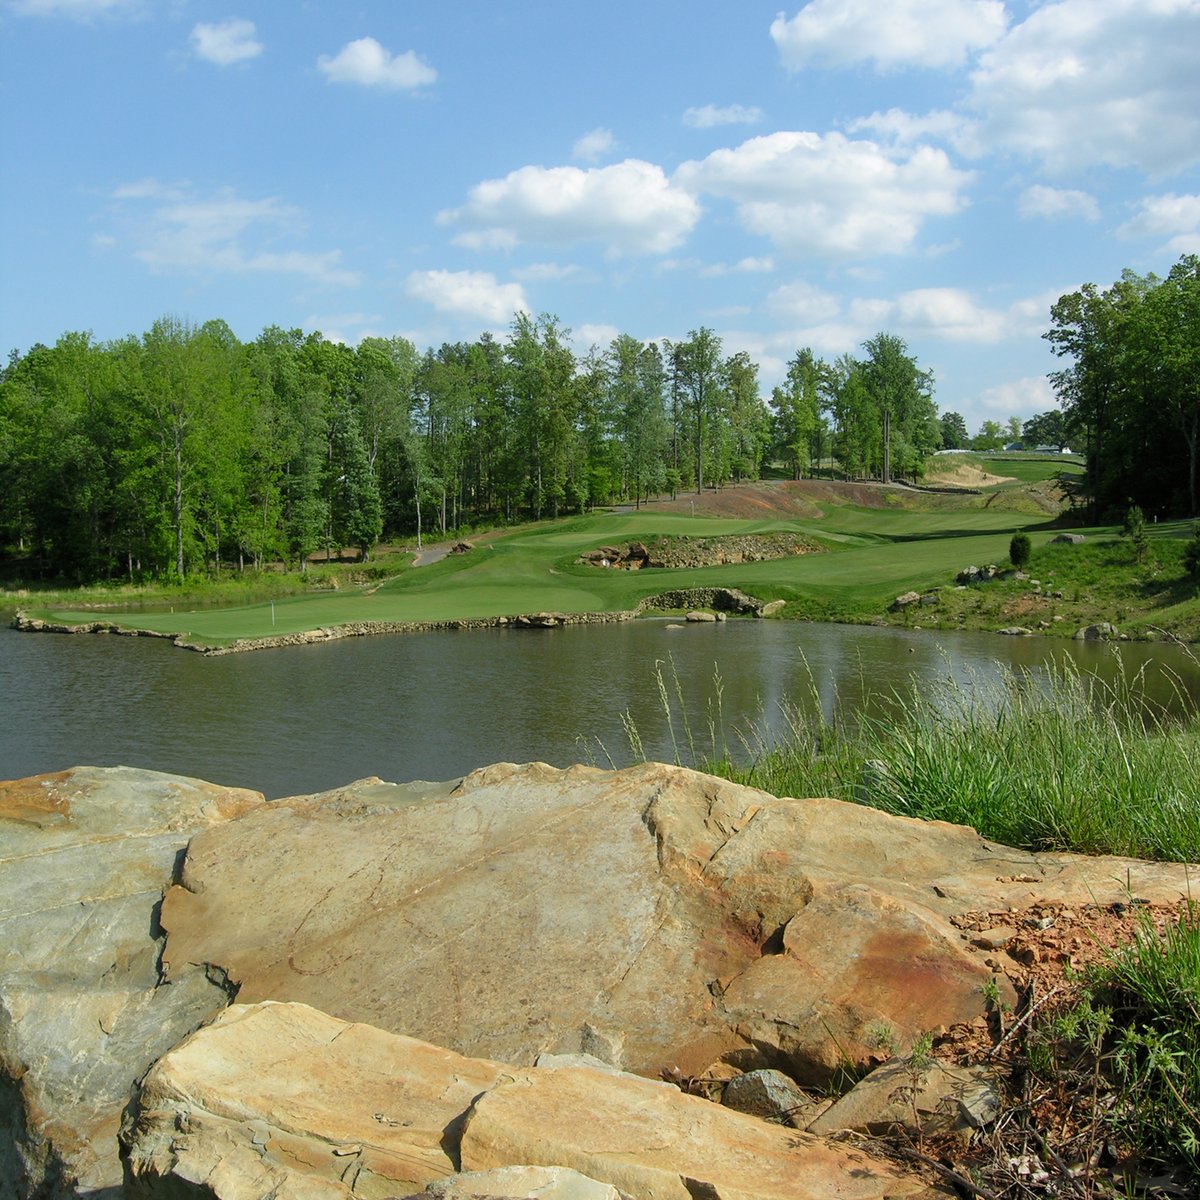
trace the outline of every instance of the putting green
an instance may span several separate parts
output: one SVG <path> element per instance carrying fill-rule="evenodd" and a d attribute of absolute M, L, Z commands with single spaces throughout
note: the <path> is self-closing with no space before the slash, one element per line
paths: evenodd
<path fill-rule="evenodd" d="M 830 504 L 818 520 L 741 520 L 644 511 L 598 514 L 532 526 L 490 539 L 469 552 L 418 568 L 407 568 L 381 586 L 316 592 L 284 600 L 233 607 L 121 614 L 121 625 L 215 644 L 361 622 L 425 622 L 476 619 L 541 611 L 586 612 L 629 610 L 645 598 L 670 590 L 693 587 L 737 587 L 761 598 L 811 599 L 840 610 L 875 610 L 900 592 L 948 583 L 964 565 L 1005 561 L 1011 532 L 1025 524 L 1038 542 L 1048 537 L 1025 517 L 1006 512 L 941 504 L 927 512 L 904 507 L 865 508 L 850 504 Z M 579 562 L 587 549 L 668 535 L 706 538 L 774 532 L 802 533 L 823 543 L 826 552 L 751 563 L 684 569 L 605 570 Z M 95 612 L 59 610 L 36 614 L 65 624 L 95 621 Z"/>

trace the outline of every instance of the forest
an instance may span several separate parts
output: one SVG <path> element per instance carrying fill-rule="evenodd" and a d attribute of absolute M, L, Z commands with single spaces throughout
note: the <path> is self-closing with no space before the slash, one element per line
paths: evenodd
<path fill-rule="evenodd" d="M 830 363 L 801 348 L 789 361 L 784 381 L 764 396 L 757 365 L 745 351 L 726 355 L 720 337 L 704 326 L 678 341 L 644 342 L 624 334 L 581 355 L 555 316 L 517 313 L 504 340 L 489 335 L 421 352 L 405 338 L 364 338 L 356 347 L 273 325 L 245 343 L 220 319 L 198 325 L 164 316 L 147 333 L 104 343 L 81 331 L 13 355 L 0 374 L 0 563 L 31 577 L 73 581 L 182 577 L 280 563 L 303 570 L 311 555 L 352 550 L 365 560 L 379 541 L 555 516 L 759 477 L 771 465 L 797 478 L 832 462 L 843 477 L 919 480 L 929 455 L 940 447 L 997 450 L 1007 435 L 1086 453 L 1087 471 L 1075 500 L 1092 521 L 1116 519 L 1132 503 L 1154 516 L 1197 514 L 1200 464 L 1200 258 L 1187 254 L 1162 278 L 1126 273 L 1107 290 L 1089 284 L 1055 302 L 1045 336 L 1064 365 L 1050 376 L 1061 408 L 1005 427 L 990 421 L 971 439 L 959 413 L 937 414 L 933 381 L 898 336 L 882 332 Z"/>
<path fill-rule="evenodd" d="M 720 338 L 704 327 L 678 342 L 645 343 L 621 334 L 609 346 L 578 357 L 556 318 L 521 313 L 503 342 L 489 335 L 421 353 L 405 338 L 366 338 L 355 347 L 272 326 L 245 344 L 219 319 L 197 326 L 168 317 L 145 333 L 105 344 L 76 332 L 12 358 L 0 377 L 0 548 L 34 573 L 76 581 L 177 576 L 282 562 L 303 570 L 311 554 L 354 549 L 364 560 L 383 536 L 405 537 L 580 512 L 594 506 L 757 478 L 768 460 L 784 461 L 797 477 L 830 453 L 853 475 L 917 474 L 941 438 L 930 380 L 897 337 L 881 334 L 864 344 L 864 355 L 826 364 L 803 349 L 765 404 L 756 365 L 745 352 L 725 356 Z"/>

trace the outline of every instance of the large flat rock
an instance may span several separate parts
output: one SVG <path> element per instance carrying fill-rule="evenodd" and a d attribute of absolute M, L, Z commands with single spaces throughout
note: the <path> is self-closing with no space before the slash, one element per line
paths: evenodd
<path fill-rule="evenodd" d="M 237 817 L 263 801 L 257 793 L 126 768 L 80 768 L 0 785 L 0 1196 L 60 1196 L 116 1190 L 121 1180 L 115 1132 L 137 1077 L 162 1053 L 229 1000 L 227 992 L 209 980 L 202 968 L 181 972 L 169 987 L 161 984 L 158 962 L 163 940 L 157 912 L 193 831 Z"/>
<path fill-rule="evenodd" d="M 292 1000 L 473 1055 L 530 1065 L 541 1052 L 588 1052 L 639 1074 L 694 1073 L 750 1044 L 810 1082 L 826 1081 L 833 1062 L 861 1069 L 909 1046 L 918 1034 L 983 1014 L 988 954 L 969 945 L 950 918 L 972 909 L 1128 898 L 1177 900 L 1188 893 L 1188 868 L 1123 860 L 1032 854 L 987 842 L 967 828 L 900 818 L 840 801 L 780 799 L 692 771 L 652 763 L 616 772 L 499 764 L 454 785 L 393 787 L 372 781 L 320 795 L 278 801 L 194 837 L 181 877 L 164 902 L 168 978 L 206 963 L 228 972 L 241 1001 Z"/>
<path fill-rule="evenodd" d="M 204 1196 L 210 1200 L 297 1200 L 397 1196 L 456 1174 L 526 1166 L 564 1167 L 634 1197 L 687 1200 L 698 1195 L 720 1200 L 820 1200 L 835 1195 L 848 1200 L 878 1200 L 931 1194 L 921 1179 L 860 1151 L 739 1114 L 657 1083 L 589 1068 L 516 1068 L 469 1058 L 372 1027 L 339 1021 L 302 1004 L 234 1005 L 159 1061 L 145 1079 L 135 1112 L 124 1132 L 130 1197 Z"/>

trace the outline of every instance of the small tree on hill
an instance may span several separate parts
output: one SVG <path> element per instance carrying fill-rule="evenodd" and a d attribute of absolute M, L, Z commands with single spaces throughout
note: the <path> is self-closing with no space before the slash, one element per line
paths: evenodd
<path fill-rule="evenodd" d="M 1022 532 L 1015 533 L 1010 541 L 1009 556 L 1014 567 L 1019 569 L 1025 566 L 1030 559 L 1032 546 L 1029 534 Z"/>
<path fill-rule="evenodd" d="M 1140 562 L 1144 559 L 1146 550 L 1146 540 L 1145 519 L 1142 509 L 1137 505 L 1132 505 L 1126 510 L 1122 531 L 1122 535 L 1129 538 L 1133 547 L 1136 560 Z"/>
<path fill-rule="evenodd" d="M 1184 556 L 1184 565 L 1190 576 L 1194 578 L 1200 577 L 1200 524 L 1193 528 L 1193 535 L 1185 549 Z"/>

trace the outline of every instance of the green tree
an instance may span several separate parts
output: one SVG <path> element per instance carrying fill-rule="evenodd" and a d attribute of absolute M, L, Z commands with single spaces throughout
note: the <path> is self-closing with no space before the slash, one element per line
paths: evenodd
<path fill-rule="evenodd" d="M 894 456 L 900 473 L 915 477 L 922 471 L 925 460 L 939 444 L 941 436 L 933 394 L 933 381 L 931 373 L 920 368 L 901 338 L 881 332 L 863 344 L 868 356 L 862 363 L 863 385 L 873 400 L 882 425 L 881 434 L 882 453 L 881 476 L 884 482 L 891 482 Z"/>
<path fill-rule="evenodd" d="M 697 492 L 703 492 L 708 429 L 720 407 L 722 376 L 722 342 L 710 328 L 702 327 L 689 332 L 688 339 L 675 349 L 675 362 L 679 385 L 687 402 L 692 443 L 693 476 Z"/>
<path fill-rule="evenodd" d="M 1029 561 L 1032 549 L 1031 540 L 1028 534 L 1023 532 L 1018 532 L 1011 538 L 1009 550 L 1010 561 L 1015 568 L 1023 568 Z"/>
<path fill-rule="evenodd" d="M 950 411 L 943 414 L 939 421 L 942 444 L 942 448 L 950 450 L 969 448 L 970 436 L 964 418 L 957 412 Z"/>
<path fill-rule="evenodd" d="M 787 461 L 793 478 L 800 479 L 811 464 L 812 450 L 819 428 L 822 385 L 829 368 L 814 356 L 810 347 L 798 350 L 789 362 L 785 383 L 773 389 L 770 402 L 774 415 L 774 438 L 776 445 Z"/>

